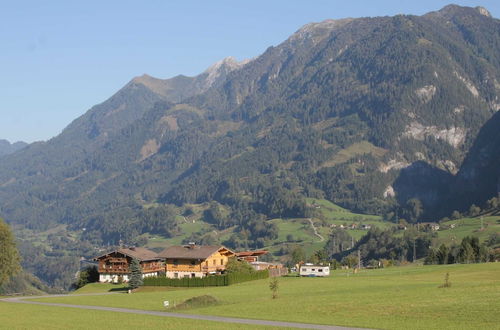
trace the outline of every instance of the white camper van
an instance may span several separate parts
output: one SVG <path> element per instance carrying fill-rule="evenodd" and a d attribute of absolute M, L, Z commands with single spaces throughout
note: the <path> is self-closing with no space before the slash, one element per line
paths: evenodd
<path fill-rule="evenodd" d="M 322 277 L 329 276 L 330 274 L 330 266 L 328 265 L 315 265 L 308 263 L 305 264 L 300 266 L 299 274 L 300 276 L 315 277 Z"/>

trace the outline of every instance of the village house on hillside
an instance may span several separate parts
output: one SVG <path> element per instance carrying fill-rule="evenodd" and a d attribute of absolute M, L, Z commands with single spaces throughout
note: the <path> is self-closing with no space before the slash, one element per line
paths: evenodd
<path fill-rule="evenodd" d="M 238 260 L 246 261 L 246 262 L 250 263 L 259 261 L 259 256 L 261 256 L 266 254 L 269 252 L 266 250 L 257 250 L 253 251 L 246 251 L 236 252 L 235 254 Z"/>
<path fill-rule="evenodd" d="M 213 274 L 219 274 L 225 271 L 229 258 L 235 256 L 234 252 L 222 246 L 201 246 L 191 243 L 189 245 L 179 246 L 172 246 L 159 253 L 158 257 L 165 260 L 165 273 L 168 278 L 185 278 L 204 277 Z"/>
<path fill-rule="evenodd" d="M 236 252 L 236 256 L 238 260 L 248 262 L 254 269 L 258 271 L 263 270 L 268 270 L 271 277 L 282 276 L 288 274 L 288 270 L 283 264 L 279 263 L 273 263 L 269 262 L 259 261 L 259 257 L 268 253 L 268 250 L 257 250 L 253 251 L 246 251 Z"/>
<path fill-rule="evenodd" d="M 107 253 L 93 259 L 98 262 L 99 282 L 118 282 L 120 279 L 124 282 L 128 282 L 130 272 L 129 267 L 133 259 L 137 259 L 140 263 L 142 271 L 143 277 L 158 276 L 163 269 L 163 264 L 161 260 L 154 251 L 149 250 L 145 248 L 135 247 L 128 248 L 122 248 Z"/>

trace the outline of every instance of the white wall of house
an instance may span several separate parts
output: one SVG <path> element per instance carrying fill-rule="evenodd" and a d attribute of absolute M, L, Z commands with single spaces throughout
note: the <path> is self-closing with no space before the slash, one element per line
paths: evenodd
<path fill-rule="evenodd" d="M 166 277 L 169 278 L 182 278 L 189 277 L 189 278 L 193 277 L 192 274 L 194 274 L 194 277 L 200 278 L 204 277 L 204 273 L 202 272 L 195 272 L 177 271 L 167 271 L 166 273 Z"/>
<path fill-rule="evenodd" d="M 106 283 L 118 283 L 119 281 L 119 276 L 121 275 L 115 274 L 109 274 L 101 273 L 99 276 L 99 282 Z M 152 272 L 150 273 L 143 273 L 142 276 L 143 278 L 157 276 L 159 275 L 158 272 Z M 123 274 L 122 277 L 122 281 L 124 282 L 128 282 L 129 280 L 129 274 Z"/>
<path fill-rule="evenodd" d="M 119 278 L 121 275 L 123 283 L 124 282 L 128 282 L 129 280 L 129 275 L 127 274 L 122 275 L 114 274 L 107 274 L 101 273 L 99 276 L 99 282 L 108 283 L 117 283 L 119 282 Z"/>
<path fill-rule="evenodd" d="M 159 272 L 152 272 L 148 273 L 143 273 L 142 276 L 143 278 L 150 277 L 155 277 L 159 276 Z"/>

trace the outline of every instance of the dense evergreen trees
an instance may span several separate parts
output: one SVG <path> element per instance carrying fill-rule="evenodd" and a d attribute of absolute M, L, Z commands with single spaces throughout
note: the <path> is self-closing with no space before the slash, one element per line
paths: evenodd
<path fill-rule="evenodd" d="M 485 243 L 481 244 L 479 243 L 479 239 L 476 237 L 465 236 L 459 245 L 453 245 L 449 247 L 443 244 L 437 249 L 431 249 L 425 260 L 425 264 L 442 264 L 465 263 L 473 263 L 486 262 L 492 260 L 492 252 Z"/>
<path fill-rule="evenodd" d="M 142 285 L 143 281 L 142 276 L 142 270 L 140 264 L 138 260 L 134 258 L 131 263 L 130 265 L 129 284 L 130 289 L 135 289 Z"/>
<path fill-rule="evenodd" d="M 17 248 L 12 234 L 8 225 L 0 217 L 0 286 L 19 271 L 20 271 L 20 260 Z"/>

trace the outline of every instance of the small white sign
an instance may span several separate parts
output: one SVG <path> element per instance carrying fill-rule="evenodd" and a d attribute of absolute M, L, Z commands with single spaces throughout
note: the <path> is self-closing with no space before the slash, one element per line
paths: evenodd
<path fill-rule="evenodd" d="M 169 305 L 169 301 L 167 300 L 163 302 L 164 307 L 168 307 Z"/>

